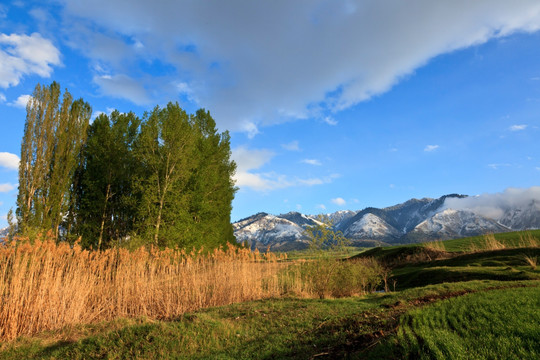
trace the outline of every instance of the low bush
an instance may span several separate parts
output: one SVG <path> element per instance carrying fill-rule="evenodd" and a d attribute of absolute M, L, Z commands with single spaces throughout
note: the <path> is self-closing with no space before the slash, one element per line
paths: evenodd
<path fill-rule="evenodd" d="M 320 298 L 333 297 L 340 297 L 365 294 L 375 291 L 383 282 L 386 279 L 387 271 L 379 262 L 371 258 L 365 258 L 349 260 L 341 260 L 323 257 L 318 259 L 304 262 L 299 262 L 284 270 L 280 277 L 283 283 L 295 284 L 295 287 L 289 286 L 288 290 L 297 295 L 308 294 L 312 294 Z"/>

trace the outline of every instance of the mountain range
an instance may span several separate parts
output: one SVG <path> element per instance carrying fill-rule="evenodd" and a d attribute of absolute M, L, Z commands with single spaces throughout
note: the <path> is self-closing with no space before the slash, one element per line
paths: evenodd
<path fill-rule="evenodd" d="M 397 205 L 380 209 L 371 207 L 358 211 L 343 210 L 326 215 L 332 223 L 335 230 L 338 230 L 356 246 L 368 246 L 402 244 L 435 240 L 440 240 L 494 233 L 540 228 L 540 202 L 533 198 L 521 203 L 499 207 L 496 216 L 487 216 L 476 209 L 448 207 L 447 200 L 452 199 L 452 204 L 456 204 L 456 200 L 469 198 L 465 195 L 451 194 L 436 198 L 412 199 Z M 304 233 L 305 227 L 317 224 L 318 216 L 301 214 L 297 212 L 290 212 L 285 214 L 275 215 L 259 213 L 232 224 L 237 241 L 249 245 L 252 249 L 280 251 L 308 248 L 309 240 Z"/>

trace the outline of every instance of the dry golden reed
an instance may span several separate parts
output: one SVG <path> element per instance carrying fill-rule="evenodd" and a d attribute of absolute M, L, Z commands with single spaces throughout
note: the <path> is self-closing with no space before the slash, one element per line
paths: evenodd
<path fill-rule="evenodd" d="M 277 274 L 287 265 L 272 254 L 265 254 L 231 246 L 226 249 L 217 249 L 206 255 L 176 250 L 141 249 L 131 252 L 124 249 L 111 249 L 99 252 L 83 250 L 78 244 L 56 243 L 50 239 L 42 240 L 38 239 L 32 243 L 25 241 L 14 241 L 0 246 L 0 340 L 10 340 L 22 335 L 30 335 L 45 330 L 56 329 L 69 325 L 99 321 L 122 317 L 144 316 L 157 319 L 173 318 L 183 313 L 206 307 L 278 296 L 282 294 Z"/>

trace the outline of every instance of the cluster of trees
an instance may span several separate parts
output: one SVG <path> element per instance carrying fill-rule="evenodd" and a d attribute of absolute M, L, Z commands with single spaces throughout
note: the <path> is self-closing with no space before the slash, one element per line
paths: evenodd
<path fill-rule="evenodd" d="M 236 190 L 232 177 L 237 166 L 231 159 L 229 132 L 218 133 L 215 122 L 208 111 L 202 109 L 193 114 L 188 114 L 176 103 L 169 103 L 165 108 L 156 107 L 141 118 L 132 113 L 100 114 L 90 125 L 91 107 L 81 99 L 74 101 L 66 89 L 60 101 L 60 85 L 54 82 L 48 87 L 37 86 L 27 106 L 27 116 L 21 150 L 21 160 L 19 172 L 19 192 L 16 211 L 19 233 L 28 234 L 50 229 L 59 240 L 72 240 L 81 237 L 83 246 L 101 249 L 115 245 L 137 246 L 151 244 L 162 247 L 201 247 L 212 248 L 235 240 L 230 220 L 231 204 Z"/>

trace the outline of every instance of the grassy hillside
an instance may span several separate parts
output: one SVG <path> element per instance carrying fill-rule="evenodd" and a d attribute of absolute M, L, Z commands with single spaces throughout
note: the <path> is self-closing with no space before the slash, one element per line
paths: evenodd
<path fill-rule="evenodd" d="M 0 359 L 32 358 L 37 359 L 89 359 L 96 358 L 119 359 L 330 359 L 340 358 L 361 359 L 514 359 L 540 358 L 540 312 L 540 270 L 537 266 L 540 251 L 539 247 L 511 248 L 512 244 L 520 245 L 520 233 L 495 238 L 502 248 L 479 251 L 480 244 L 492 241 L 489 237 L 462 239 L 432 244 L 373 249 L 366 252 L 393 266 L 387 282 L 391 291 L 337 299 L 309 299 L 289 296 L 234 304 L 187 313 L 166 321 L 158 321 L 147 318 L 121 319 L 89 325 L 74 325 L 1 344 Z M 478 250 L 465 252 L 466 247 L 472 245 Z"/>

